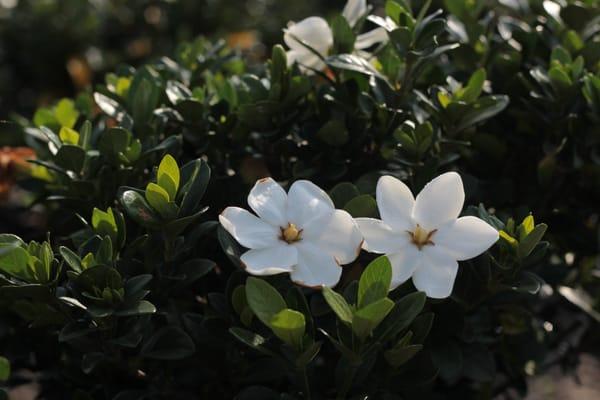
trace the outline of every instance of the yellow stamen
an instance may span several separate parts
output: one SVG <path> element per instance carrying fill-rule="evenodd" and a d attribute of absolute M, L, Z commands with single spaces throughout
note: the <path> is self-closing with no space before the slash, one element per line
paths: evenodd
<path fill-rule="evenodd" d="M 428 231 L 422 228 L 418 224 L 413 232 L 407 231 L 411 237 L 412 243 L 416 245 L 420 251 L 424 245 L 434 245 L 434 243 L 431 239 L 434 234 L 437 230 L 437 229 L 428 232 Z"/>
<path fill-rule="evenodd" d="M 287 228 L 281 228 L 282 236 L 281 236 L 283 240 L 289 243 L 292 243 L 301 240 L 302 229 L 298 229 L 295 224 L 291 223 L 289 223 Z"/>

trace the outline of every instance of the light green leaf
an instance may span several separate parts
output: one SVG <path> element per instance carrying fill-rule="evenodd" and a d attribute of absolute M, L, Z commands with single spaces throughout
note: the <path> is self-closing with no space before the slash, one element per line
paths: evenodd
<path fill-rule="evenodd" d="M 386 297 L 388 293 L 391 282 L 392 274 L 391 264 L 386 256 L 380 256 L 370 263 L 363 272 L 359 281 L 358 294 L 358 307 L 359 309 L 376 302 Z"/>
<path fill-rule="evenodd" d="M 300 312 L 287 308 L 282 310 L 273 316 L 269 324 L 276 336 L 286 343 L 295 347 L 296 348 L 302 348 L 302 341 L 305 330 L 305 316 Z"/>
<path fill-rule="evenodd" d="M 79 133 L 73 129 L 69 128 L 70 127 L 62 126 L 59 132 L 59 136 L 62 142 L 66 144 L 77 145 L 78 145 L 79 141 Z"/>
<path fill-rule="evenodd" d="M 95 207 L 92 214 L 92 226 L 97 234 L 101 236 L 110 236 L 112 241 L 115 243 L 118 235 L 118 230 L 115 218 L 112 209 L 109 207 L 106 212 L 103 211 Z"/>
<path fill-rule="evenodd" d="M 528 256 L 532 252 L 535 247 L 540 241 L 545 233 L 547 229 L 547 224 L 538 224 L 528 235 L 519 242 L 518 250 L 518 254 L 520 258 L 524 258 Z"/>
<path fill-rule="evenodd" d="M 265 281 L 259 278 L 249 277 L 246 282 L 246 293 L 247 301 L 250 307 L 255 314 L 265 325 L 269 326 L 274 316 L 282 310 L 287 308 L 285 301 L 279 292 L 275 288 Z"/>
<path fill-rule="evenodd" d="M 146 188 L 145 197 L 148 202 L 152 208 L 156 210 L 159 214 L 165 218 L 170 218 L 175 216 L 177 214 L 173 214 L 173 209 L 170 202 L 169 198 L 169 194 L 162 187 L 158 185 L 153 183 L 149 183 Z"/>
<path fill-rule="evenodd" d="M 180 172 L 176 161 L 170 154 L 165 155 L 160 164 L 157 173 L 157 182 L 168 194 L 168 200 L 173 201 L 176 197 L 180 182 Z"/>
<path fill-rule="evenodd" d="M 324 287 L 322 291 L 323 296 L 328 304 L 336 314 L 340 320 L 348 324 L 352 324 L 353 311 L 344 298 L 344 297 L 328 287 Z"/>
<path fill-rule="evenodd" d="M 355 312 L 352 324 L 352 330 L 359 339 L 363 340 L 372 333 L 372 332 L 390 312 L 394 306 L 394 302 L 388 298 L 382 298 L 382 299 L 366 306 Z"/>
<path fill-rule="evenodd" d="M 65 127 L 72 128 L 75 124 L 79 116 L 79 112 L 76 110 L 75 105 L 73 101 L 67 98 L 60 100 L 56 106 L 54 111 L 56 119 L 60 125 Z"/>

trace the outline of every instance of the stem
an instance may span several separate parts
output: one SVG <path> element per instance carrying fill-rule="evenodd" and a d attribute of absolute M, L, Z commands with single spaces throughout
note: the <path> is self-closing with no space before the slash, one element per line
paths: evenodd
<path fill-rule="evenodd" d="M 309 383 L 306 367 L 303 367 L 301 370 L 302 380 L 303 378 L 304 394 L 304 398 L 307 400 L 311 400 L 310 384 Z"/>

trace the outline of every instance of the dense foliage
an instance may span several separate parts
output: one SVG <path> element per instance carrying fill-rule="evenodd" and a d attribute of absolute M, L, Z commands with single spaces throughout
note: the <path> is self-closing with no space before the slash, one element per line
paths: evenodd
<path fill-rule="evenodd" d="M 324 55 L 309 42 L 295 37 L 325 68 L 290 64 L 284 46 L 275 45 L 267 62 L 249 69 L 240 54 L 203 38 L 181 43 L 171 56 L 137 67 L 121 67 L 106 75 L 104 84 L 37 110 L 32 117 L 0 122 L 2 137 L 12 144 L 34 148 L 36 158 L 18 170 L 19 183 L 48 214 L 48 236 L 27 243 L 11 233 L 0 234 L 0 292 L 2 352 L 14 370 L 32 370 L 46 399 L 186 399 L 217 398 L 262 399 L 405 398 L 491 398 L 510 388 L 525 394 L 527 377 L 560 358 L 548 356 L 572 327 L 560 325 L 557 309 L 579 310 L 562 300 L 562 295 L 587 312 L 584 320 L 598 319 L 598 249 L 600 189 L 600 5 L 599 1 L 498 1 L 472 0 L 423 1 L 389 0 L 381 10 L 388 18 L 365 14 L 353 24 L 339 14 L 329 21 L 333 42 Z M 391 175 L 404 181 L 416 195 L 428 181 L 446 171 L 458 171 L 466 188 L 465 214 L 479 217 L 501 233 L 498 242 L 484 254 L 461 263 L 451 297 L 434 300 L 417 291 L 410 280 L 388 293 L 391 278 L 388 259 L 365 252 L 345 267 L 341 281 L 334 289 L 299 287 L 285 274 L 266 277 L 249 277 L 239 259 L 244 250 L 218 222 L 218 215 L 228 206 L 247 207 L 246 196 L 256 180 L 270 176 L 286 187 L 305 178 L 326 189 L 336 207 L 356 217 L 379 217 L 374 188 L 380 176 Z M 386 39 L 365 50 L 354 51 L 358 34 L 379 26 L 386 30 Z M 8 377 L 8 365 L 0 358 L 0 379 Z"/>

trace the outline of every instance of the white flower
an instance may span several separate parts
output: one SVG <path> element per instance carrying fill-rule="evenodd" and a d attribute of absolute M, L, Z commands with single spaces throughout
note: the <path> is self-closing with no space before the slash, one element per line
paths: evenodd
<path fill-rule="evenodd" d="M 241 245 L 250 249 L 240 257 L 248 273 L 256 275 L 269 275 L 288 272 L 294 282 L 308 287 L 326 286 L 331 287 L 336 285 L 340 278 L 342 271 L 341 265 L 354 261 L 361 250 L 362 237 L 354 220 L 346 211 L 336 210 L 329 196 L 321 189 L 309 181 L 301 180 L 293 183 L 287 194 L 282 187 L 271 178 L 265 178 L 256 182 L 248 197 L 248 203 L 258 217 L 239 207 L 227 207 L 219 217 L 220 223 Z"/>
<path fill-rule="evenodd" d="M 298 62 L 302 69 L 308 73 L 313 72 L 310 70 L 321 70 L 325 68 L 325 65 L 321 58 L 326 58 L 333 44 L 333 34 L 328 24 L 323 18 L 313 16 L 305 19 L 297 23 L 292 23 L 288 28 L 284 30 L 284 41 L 290 49 L 287 53 L 288 64 L 291 65 L 295 62 Z M 366 0 L 348 0 L 342 13 L 352 28 L 358 21 L 368 11 Z M 377 28 L 373 30 L 357 36 L 354 47 L 358 51 L 369 47 L 377 43 L 388 40 L 387 32 L 382 28 Z M 316 54 L 307 48 L 302 42 L 306 44 L 316 51 L 321 57 Z"/>
<path fill-rule="evenodd" d="M 390 176 L 384 176 L 379 179 L 376 190 L 376 199 L 382 220 L 367 218 L 356 219 L 364 239 L 363 248 L 370 252 L 386 254 L 392 266 L 392 288 L 396 287 L 412 277 L 415 287 L 432 298 L 445 298 L 451 294 L 458 268 L 458 261 L 470 259 L 484 252 L 498 240 L 498 231 L 480 219 L 472 216 L 458 218 L 463 206 L 465 195 L 461 178 L 457 173 L 449 172 L 437 177 L 427 184 L 415 199 L 410 190 L 402 181 Z"/>

